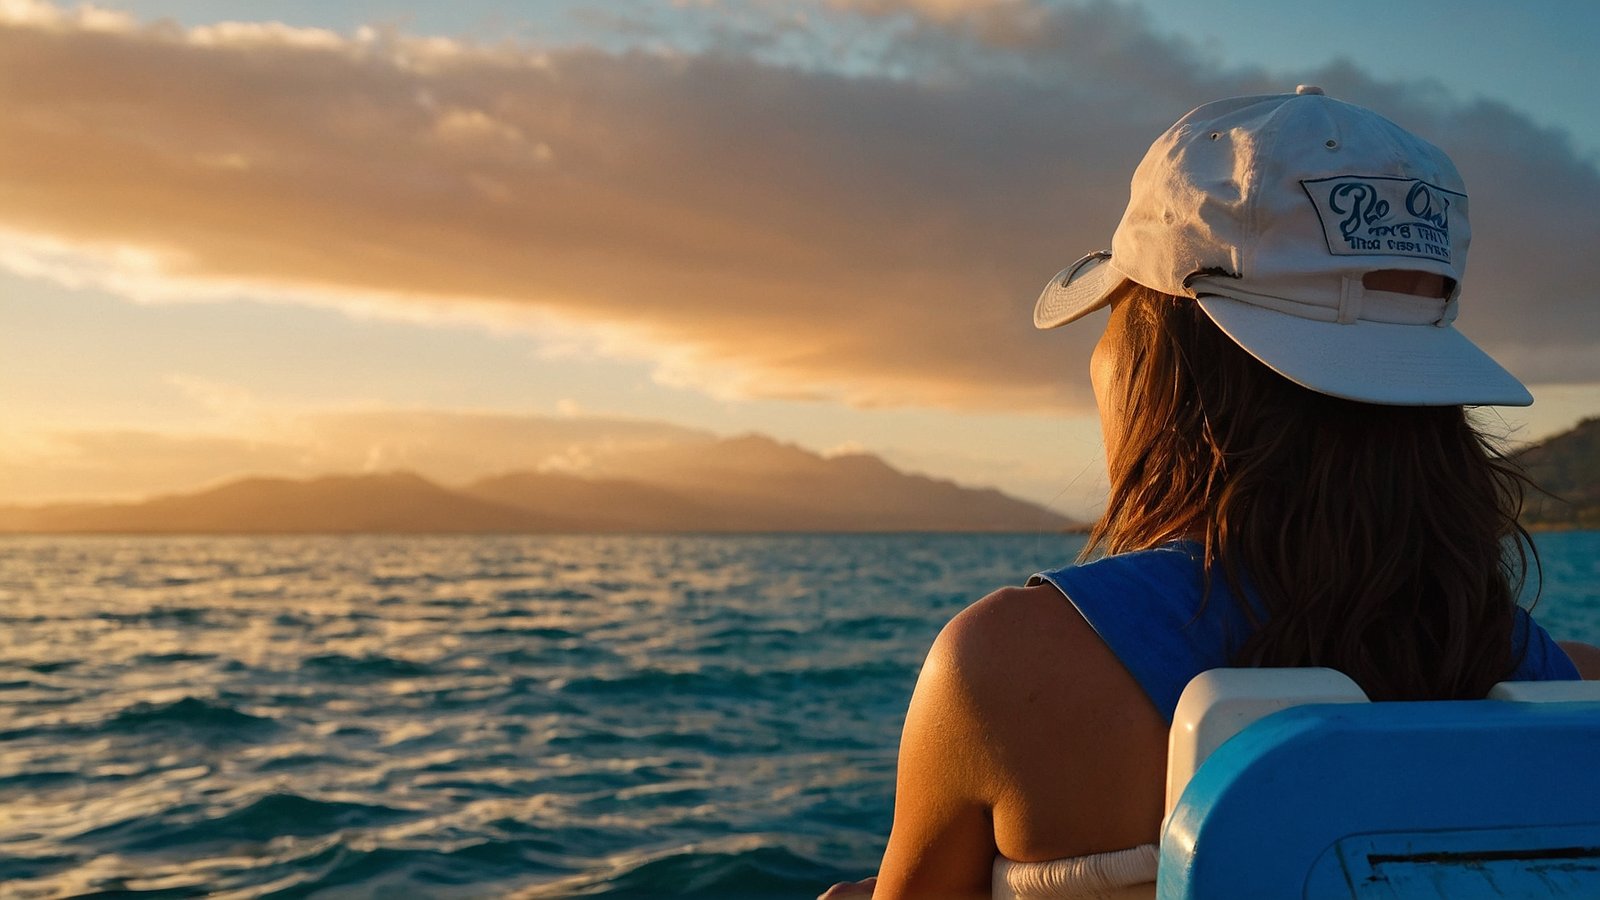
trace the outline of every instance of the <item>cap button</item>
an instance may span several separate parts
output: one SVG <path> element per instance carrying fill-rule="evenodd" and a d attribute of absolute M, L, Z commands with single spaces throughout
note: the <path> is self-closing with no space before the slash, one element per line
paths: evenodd
<path fill-rule="evenodd" d="M 1296 86 L 1295 93 L 1298 95 L 1325 95 L 1323 90 L 1320 86 L 1305 84 L 1301 84 Z"/>

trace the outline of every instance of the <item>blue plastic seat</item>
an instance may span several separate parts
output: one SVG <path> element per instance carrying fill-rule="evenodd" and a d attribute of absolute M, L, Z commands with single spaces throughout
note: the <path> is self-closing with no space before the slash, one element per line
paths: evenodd
<path fill-rule="evenodd" d="M 1484 701 L 1368 703 L 1344 676 L 1325 670 L 1219 670 L 1202 674 L 1186 691 L 1173 728 L 1172 765 L 1193 770 L 1169 775 L 1169 812 L 1163 829 L 1157 891 L 1161 900 L 1481 897 L 1600 898 L 1600 681 L 1501 685 Z"/>

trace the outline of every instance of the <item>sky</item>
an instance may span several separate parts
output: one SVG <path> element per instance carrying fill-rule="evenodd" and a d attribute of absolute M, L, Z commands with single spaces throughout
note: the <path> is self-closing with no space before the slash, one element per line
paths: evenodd
<path fill-rule="evenodd" d="M 599 455 L 712 435 L 763 433 L 822 453 L 873 452 L 902 469 L 1004 490 L 1079 516 L 1093 515 L 1105 478 L 1086 366 L 1095 324 L 1036 334 L 1028 315 L 1043 282 L 1071 260 L 1108 244 L 1142 150 L 1181 113 L 1212 98 L 1319 84 L 1331 95 L 1370 106 L 1446 148 L 1462 169 L 1473 204 L 1474 241 L 1459 326 L 1527 382 L 1537 399 L 1531 410 L 1483 410 L 1484 425 L 1517 441 L 1539 440 L 1600 412 L 1600 253 L 1600 110 L 1593 102 L 1600 9 L 1587 3 L 1353 2 L 1315 6 L 1260 2 L 907 0 L 356 3 L 135 0 L 84 6 L 0 0 L 0 504 L 137 496 L 191 489 L 240 475 L 412 469 L 450 483 L 519 468 L 581 469 Z"/>

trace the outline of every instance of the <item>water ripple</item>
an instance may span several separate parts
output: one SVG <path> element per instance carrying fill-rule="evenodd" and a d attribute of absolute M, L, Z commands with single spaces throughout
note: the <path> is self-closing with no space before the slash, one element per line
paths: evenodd
<path fill-rule="evenodd" d="M 671 537 L 0 538 L 0 809 L 0 895 L 13 896 L 308 897 L 312 896 L 527 897 L 811 897 L 830 882 L 871 872 L 888 829 L 897 732 L 922 654 L 946 619 L 975 597 L 1075 556 L 1076 543 L 1056 536 Z M 1540 535 L 1547 577 L 1538 615 L 1563 637 L 1600 638 L 1600 535 Z"/>

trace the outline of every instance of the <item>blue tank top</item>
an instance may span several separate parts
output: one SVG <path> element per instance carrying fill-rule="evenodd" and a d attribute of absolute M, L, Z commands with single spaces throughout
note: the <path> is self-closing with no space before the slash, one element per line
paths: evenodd
<path fill-rule="evenodd" d="M 1204 590 L 1202 552 L 1198 543 L 1179 541 L 1159 548 L 1105 557 L 1094 562 L 1039 573 L 1028 580 L 1030 585 L 1049 582 L 1064 594 L 1139 683 L 1161 713 L 1171 722 L 1182 689 L 1201 671 L 1226 666 L 1250 633 L 1250 626 L 1225 578 L 1213 578 L 1210 597 L 1200 608 Z M 1513 645 L 1522 660 L 1509 680 L 1575 680 L 1580 677 L 1573 663 L 1542 627 L 1519 607 L 1515 615 Z"/>

